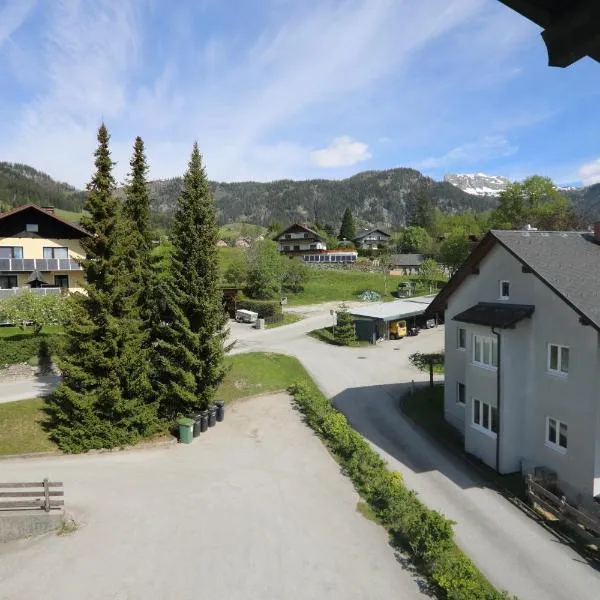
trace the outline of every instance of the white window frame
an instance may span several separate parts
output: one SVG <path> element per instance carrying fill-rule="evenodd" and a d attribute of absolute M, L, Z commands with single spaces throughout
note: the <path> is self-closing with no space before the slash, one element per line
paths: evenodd
<path fill-rule="evenodd" d="M 562 454 L 566 454 L 568 447 L 568 424 L 560 420 L 553 417 L 547 416 L 545 423 L 545 445 L 553 450 Z M 565 437 L 566 445 L 564 446 L 560 444 L 560 431 L 562 425 L 566 428 Z M 554 422 L 556 441 L 554 442 L 550 440 L 550 421 Z"/>
<path fill-rule="evenodd" d="M 457 382 L 456 387 L 456 403 L 459 405 L 464 407 L 466 404 L 466 386 L 465 384 L 461 382 Z M 465 401 L 460 402 L 460 394 L 459 392 L 462 385 L 464 392 L 463 396 L 464 400 Z"/>
<path fill-rule="evenodd" d="M 456 346 L 458 350 L 465 351 L 466 349 L 466 343 L 467 337 L 466 328 L 462 327 L 458 327 L 457 330 L 457 343 L 456 341 L 457 346 Z M 464 345 L 460 346 L 461 340 L 461 331 L 464 332 Z"/>
<path fill-rule="evenodd" d="M 564 378 L 568 378 L 570 365 L 570 348 L 571 347 L 559 344 L 549 343 L 547 347 L 547 372 L 552 375 Z M 557 349 L 557 368 L 555 369 L 551 368 L 551 355 L 553 346 Z M 568 354 L 567 365 L 567 371 L 562 371 L 563 355 L 563 350 L 566 350 Z"/>
<path fill-rule="evenodd" d="M 472 428 L 493 438 L 497 438 L 497 432 L 493 431 L 492 427 L 493 423 L 493 410 L 496 410 L 496 422 L 498 424 L 497 407 L 473 397 L 471 403 L 471 426 Z M 475 414 L 476 403 L 479 403 L 479 422 L 476 421 Z M 484 413 L 487 413 L 487 426 L 484 425 Z"/>
<path fill-rule="evenodd" d="M 510 281 L 508 280 L 500 280 L 499 283 L 499 299 L 502 300 L 509 300 L 510 298 Z M 504 283 L 508 285 L 508 293 L 506 296 L 503 292 L 503 287 Z"/>
<path fill-rule="evenodd" d="M 477 334 L 473 334 L 472 345 L 472 361 L 474 365 L 492 370 L 497 370 L 497 362 L 498 358 L 497 351 L 497 338 L 490 336 L 485 336 Z M 476 358 L 477 341 L 480 343 L 480 359 Z M 487 353 L 486 347 L 489 347 L 489 353 L 490 363 L 484 360 Z M 493 361 L 495 353 L 496 362 Z"/>

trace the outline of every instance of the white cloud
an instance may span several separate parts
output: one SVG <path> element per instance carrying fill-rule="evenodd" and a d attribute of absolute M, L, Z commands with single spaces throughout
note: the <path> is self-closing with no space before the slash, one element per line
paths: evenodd
<path fill-rule="evenodd" d="M 143 135 L 151 164 L 151 178 L 176 176 L 185 169 L 192 142 L 197 137 L 211 178 L 223 180 L 301 177 L 315 173 L 311 164 L 352 165 L 371 156 L 365 143 L 345 138 L 330 147 L 311 152 L 310 131 L 303 129 L 304 122 L 353 104 L 354 98 L 382 87 L 390 73 L 404 80 L 406 90 L 397 100 L 402 104 L 411 93 L 418 107 L 432 81 L 411 81 L 405 72 L 418 52 L 440 36 L 487 10 L 485 0 L 429 0 L 420 4 L 409 0 L 313 0 L 306 3 L 287 3 L 276 21 L 268 14 L 261 35 L 242 48 L 239 40 L 216 30 L 204 38 L 190 26 L 173 32 L 166 23 L 158 29 L 145 27 L 153 12 L 143 10 L 159 4 L 154 0 L 55 0 L 45 6 L 47 39 L 45 53 L 32 55 L 39 64 L 39 87 L 21 109 L 12 113 L 10 126 L 0 142 L 0 156 L 34 165 L 59 179 L 83 186 L 91 174 L 96 128 L 104 118 L 112 135 L 113 158 L 118 162 L 116 173 L 121 180 L 125 174 L 134 135 Z M 146 62 L 145 49 L 159 47 L 161 64 Z M 414 118 L 398 104 L 394 111 L 413 119 L 412 129 L 422 129 L 426 120 Z M 469 54 L 486 54 L 470 44 Z M 191 16 L 179 15 L 183 23 L 193 23 Z M 326 118 L 335 126 L 334 117 Z"/>
<path fill-rule="evenodd" d="M 504 157 L 512 155 L 518 151 L 518 147 L 511 144 L 504 136 L 496 135 L 494 136 L 488 136 L 476 141 L 463 144 L 452 149 L 443 155 L 436 157 L 430 157 L 421 161 L 414 163 L 415 167 L 421 169 L 437 169 L 483 162 L 490 159 Z"/>
<path fill-rule="evenodd" d="M 325 148 L 315 150 L 311 152 L 311 159 L 314 164 L 322 168 L 330 168 L 355 165 L 360 162 L 367 160 L 372 156 L 368 149 L 368 145 L 362 142 L 357 141 L 348 136 L 341 136 L 333 139 L 331 143 Z"/>
<path fill-rule="evenodd" d="M 3 43 L 9 39 L 12 34 L 18 30 L 28 17 L 37 0 L 8 0 L 0 10 L 0 47 L 2 47 Z"/>
<path fill-rule="evenodd" d="M 584 185 L 591 185 L 600 182 L 600 158 L 586 163 L 582 164 L 578 171 L 579 177 Z"/>

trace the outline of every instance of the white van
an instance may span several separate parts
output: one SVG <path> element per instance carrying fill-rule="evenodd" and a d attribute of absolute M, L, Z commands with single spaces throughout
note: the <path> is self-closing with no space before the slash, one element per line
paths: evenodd
<path fill-rule="evenodd" d="M 256 322 L 259 313 L 243 309 L 238 309 L 240 310 L 236 310 L 235 318 L 237 322 L 250 323 Z"/>

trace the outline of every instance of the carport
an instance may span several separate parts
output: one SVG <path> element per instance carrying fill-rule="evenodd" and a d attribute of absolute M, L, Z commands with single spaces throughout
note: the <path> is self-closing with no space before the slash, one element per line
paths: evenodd
<path fill-rule="evenodd" d="M 356 333 L 358 340 L 374 343 L 380 338 L 389 339 L 389 323 L 393 321 L 406 320 L 409 328 L 417 325 L 435 296 L 423 296 L 407 299 L 403 299 L 385 303 L 379 303 L 371 306 L 356 308 L 349 311 L 354 318 Z"/>

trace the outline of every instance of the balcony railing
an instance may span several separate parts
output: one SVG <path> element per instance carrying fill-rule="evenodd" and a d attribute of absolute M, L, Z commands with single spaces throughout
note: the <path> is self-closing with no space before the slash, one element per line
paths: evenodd
<path fill-rule="evenodd" d="M 82 270 L 82 266 L 76 261 L 72 259 L 46 259 L 42 258 L 30 259 L 16 259 L 0 258 L 0 272 L 30 272 L 35 270 L 42 271 L 78 271 Z"/>
<path fill-rule="evenodd" d="M 32 288 L 25 287 L 23 288 L 18 288 L 0 289 L 0 299 L 10 297 L 25 292 L 30 292 L 37 295 L 56 295 L 61 294 L 62 288 L 58 287 Z"/>

